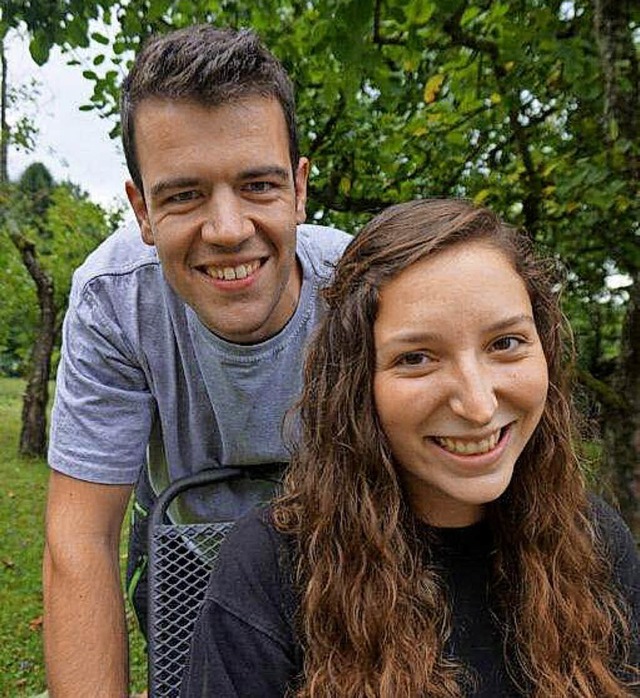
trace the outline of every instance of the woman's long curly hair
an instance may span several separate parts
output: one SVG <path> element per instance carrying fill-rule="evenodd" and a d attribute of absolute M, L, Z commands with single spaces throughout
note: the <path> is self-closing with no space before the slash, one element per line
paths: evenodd
<path fill-rule="evenodd" d="M 548 399 L 539 424 L 519 459 L 507 493 L 485 508 L 497 548 L 492 569 L 496 616 L 501 620 L 507 668 L 526 694 L 540 698 L 620 698 L 633 695 L 616 673 L 624 659 L 626 621 L 609 581 L 610 573 L 588 513 L 588 501 L 572 443 L 572 419 L 565 376 L 564 324 L 548 268 L 535 260 L 526 236 L 501 223 L 494 213 L 461 200 L 432 199 L 393 206 L 372 220 L 349 245 L 325 294 L 329 310 L 310 346 L 306 363 L 304 388 L 298 411 L 297 441 L 282 497 L 273 506 L 274 525 L 297 541 L 296 579 L 301 596 L 299 630 L 304 652 L 304 675 L 295 693 L 299 698 L 446 698 L 463 696 L 468 687 L 466 670 L 445 656 L 444 647 L 450 631 L 448 600 L 437 572 L 428 566 L 397 473 L 396 465 L 375 410 L 373 392 L 375 353 L 373 333 L 380 293 L 385 284 L 414 262 L 448 247 L 482 238 L 507 254 L 528 289 L 549 372 Z"/>

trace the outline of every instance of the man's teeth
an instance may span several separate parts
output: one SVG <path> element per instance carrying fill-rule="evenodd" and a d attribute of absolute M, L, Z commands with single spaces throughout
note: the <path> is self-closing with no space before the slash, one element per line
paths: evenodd
<path fill-rule="evenodd" d="M 250 275 L 257 270 L 260 265 L 260 260 L 254 260 L 254 261 L 246 264 L 242 264 L 232 267 L 217 267 L 211 266 L 205 268 L 206 273 L 213 278 L 227 280 L 243 279 Z"/>
<path fill-rule="evenodd" d="M 485 439 L 478 441 L 462 440 L 446 437 L 434 437 L 434 440 L 443 448 L 453 453 L 465 455 L 482 454 L 494 449 L 500 439 L 501 431 L 500 429 L 493 434 Z"/>

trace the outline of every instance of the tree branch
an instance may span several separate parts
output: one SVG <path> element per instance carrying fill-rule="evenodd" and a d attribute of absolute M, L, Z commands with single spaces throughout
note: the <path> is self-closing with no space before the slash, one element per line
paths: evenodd
<path fill-rule="evenodd" d="M 542 183 L 532 158 L 526 128 L 519 121 L 520 110 L 515 106 L 516 100 L 510 99 L 511 95 L 504 84 L 504 80 L 507 75 L 507 70 L 501 61 L 499 47 L 495 42 L 468 33 L 463 30 L 460 23 L 465 7 L 463 3 L 444 23 L 444 28 L 456 45 L 462 45 L 488 56 L 496 79 L 497 88 L 502 98 L 508 105 L 508 119 L 515 142 L 524 166 L 526 178 L 528 182 L 527 193 L 523 202 L 523 209 L 525 228 L 530 235 L 534 238 L 539 219 L 542 199 Z"/>
<path fill-rule="evenodd" d="M 611 409 L 625 411 L 629 409 L 628 403 L 618 392 L 602 381 L 596 378 L 588 371 L 575 366 L 573 371 L 577 380 L 595 395 L 601 404 Z"/>
<path fill-rule="evenodd" d="M 376 0 L 374 7 L 373 26 L 373 43 L 378 46 L 389 45 L 405 46 L 406 42 L 405 40 L 398 36 L 390 37 L 386 37 L 382 36 L 380 24 L 381 24 L 382 6 L 382 0 Z"/>

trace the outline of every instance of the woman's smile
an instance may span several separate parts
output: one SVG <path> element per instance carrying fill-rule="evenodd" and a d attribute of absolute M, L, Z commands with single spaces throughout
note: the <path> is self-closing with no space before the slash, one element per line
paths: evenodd
<path fill-rule="evenodd" d="M 438 445 L 445 450 L 452 453 L 463 455 L 470 455 L 483 454 L 494 450 L 500 441 L 503 430 L 499 428 L 484 437 L 459 437 L 439 436 L 429 437 Z"/>

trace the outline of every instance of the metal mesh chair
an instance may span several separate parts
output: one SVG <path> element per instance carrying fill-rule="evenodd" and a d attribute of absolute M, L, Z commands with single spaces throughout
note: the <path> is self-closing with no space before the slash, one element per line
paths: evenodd
<path fill-rule="evenodd" d="M 210 523 L 172 524 L 167 517 L 168 508 L 177 496 L 188 490 L 245 476 L 243 469 L 221 468 L 202 472 L 178 480 L 167 488 L 159 498 L 153 510 L 149 531 L 149 610 L 148 623 L 149 695 L 153 698 L 171 698 L 178 695 L 183 672 L 187 661 L 194 624 L 205 593 L 212 565 L 221 542 L 234 521 L 219 521 Z"/>

